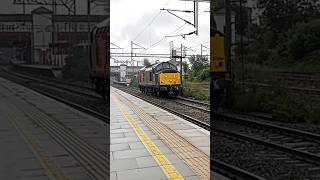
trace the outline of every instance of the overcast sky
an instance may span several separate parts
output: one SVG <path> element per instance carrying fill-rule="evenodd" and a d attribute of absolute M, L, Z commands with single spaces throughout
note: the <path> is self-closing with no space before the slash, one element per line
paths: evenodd
<path fill-rule="evenodd" d="M 188 2 L 176 0 L 111 0 L 110 12 L 111 20 L 110 25 L 111 31 L 110 35 L 112 44 L 113 43 L 125 49 L 121 50 L 116 50 L 112 49 L 111 52 L 130 52 L 130 40 L 148 49 L 146 50 L 135 49 L 134 52 L 151 53 L 164 53 L 169 54 L 169 42 L 173 41 L 175 47 L 180 47 L 182 42 L 185 47 L 190 47 L 196 52 L 190 51 L 186 52 L 189 54 L 200 54 L 201 43 L 205 46 L 209 48 L 210 28 L 210 13 L 204 11 L 209 11 L 209 3 L 199 3 L 199 32 L 198 36 L 194 34 L 187 37 L 184 40 L 181 36 L 162 39 L 168 35 L 175 35 L 192 32 L 195 28 L 180 19 L 170 14 L 166 11 L 160 11 L 161 8 L 185 10 L 193 10 L 193 2 Z M 174 12 L 179 16 L 193 23 L 193 15 L 188 13 Z M 208 49 L 204 48 L 203 54 L 208 54 Z M 130 58 L 122 59 L 124 58 L 115 58 L 119 60 L 129 60 Z M 155 59 L 150 59 L 151 61 L 155 61 Z M 160 59 L 161 61 L 165 61 L 165 59 Z"/>

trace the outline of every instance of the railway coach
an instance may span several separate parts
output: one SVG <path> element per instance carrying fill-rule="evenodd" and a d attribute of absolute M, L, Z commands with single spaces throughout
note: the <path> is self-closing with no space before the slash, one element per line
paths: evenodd
<path fill-rule="evenodd" d="M 159 96 L 166 96 L 175 97 L 179 94 L 181 86 L 181 78 L 176 66 L 174 64 L 167 62 L 160 62 L 145 67 L 139 70 L 138 73 L 138 79 L 139 87 L 140 91 L 146 94 L 153 94 Z"/>
<path fill-rule="evenodd" d="M 110 29 L 108 24 L 108 20 L 105 21 L 95 26 L 91 32 L 91 36 L 90 59 L 90 75 L 89 75 L 92 83 L 95 87 L 95 91 L 100 94 L 104 99 L 107 94 L 109 94 L 109 73 L 110 57 L 109 42 L 110 44 L 109 35 Z"/>

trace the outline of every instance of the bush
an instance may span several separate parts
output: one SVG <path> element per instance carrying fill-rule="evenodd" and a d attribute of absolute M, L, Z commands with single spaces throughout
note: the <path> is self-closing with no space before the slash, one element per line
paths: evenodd
<path fill-rule="evenodd" d="M 78 52 L 66 58 L 66 64 L 64 67 L 62 71 L 64 80 L 65 79 L 79 81 L 84 81 L 88 80 L 89 74 L 89 64 L 87 56 L 87 54 L 83 52 Z"/>
<path fill-rule="evenodd" d="M 297 24 L 294 28 L 289 31 L 289 40 L 287 44 L 288 48 L 288 50 L 295 60 L 298 60 L 302 58 L 306 54 L 320 48 L 320 20 L 314 20 L 307 23 L 303 23 Z"/>
<path fill-rule="evenodd" d="M 204 81 L 209 79 L 210 77 L 210 68 L 208 67 L 203 69 L 197 74 L 199 75 L 195 78 L 198 79 L 200 81 Z"/>
<path fill-rule="evenodd" d="M 268 113 L 274 116 L 276 120 L 290 122 L 294 123 L 297 122 L 307 122 L 316 124 L 320 123 L 320 104 L 318 101 L 314 101 L 309 97 L 301 95 L 299 96 L 289 95 L 287 91 L 279 86 L 275 85 L 270 89 L 266 91 L 266 89 L 258 91 L 255 89 L 251 91 L 244 94 L 239 93 L 239 91 L 236 92 L 235 99 L 232 109 L 239 112 L 263 112 Z"/>
<path fill-rule="evenodd" d="M 206 92 L 201 90 L 197 87 L 192 87 L 184 86 L 183 91 L 183 96 L 188 97 L 192 97 L 199 100 L 206 100 L 208 101 L 210 99 L 209 94 L 209 92 Z"/>
<path fill-rule="evenodd" d="M 131 79 L 130 86 L 138 88 L 139 87 L 138 78 L 136 77 L 134 77 Z"/>

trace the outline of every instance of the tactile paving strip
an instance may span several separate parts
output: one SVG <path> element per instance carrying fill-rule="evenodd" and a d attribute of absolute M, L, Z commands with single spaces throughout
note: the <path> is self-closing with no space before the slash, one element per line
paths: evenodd
<path fill-rule="evenodd" d="M 125 97 L 117 93 L 118 98 L 125 104 L 133 110 L 142 120 L 146 122 L 147 126 L 155 133 L 159 136 L 166 145 L 181 159 L 202 179 L 210 179 L 210 164 L 209 157 L 204 153 L 194 146 L 189 142 L 169 128 L 168 127 L 149 115 Z"/>
<path fill-rule="evenodd" d="M 37 142 L 35 138 L 29 130 L 21 125 L 21 123 L 16 117 L 14 113 L 16 111 L 15 107 L 11 107 L 11 105 L 8 101 L 8 103 L 4 103 L 8 105 L 7 107 L 2 107 L 3 109 L 7 109 L 7 115 L 10 121 L 20 135 L 27 144 L 28 144 L 36 158 L 37 158 L 44 169 L 49 178 L 53 179 L 66 180 L 71 179 L 65 175 L 61 168 L 55 161 L 50 158 L 46 150 Z M 1 99 L 1 101 L 6 101 L 5 99 Z"/>
<path fill-rule="evenodd" d="M 132 117 L 124 110 L 123 106 L 119 102 L 119 106 L 120 110 L 124 115 L 138 136 L 146 148 L 156 161 L 162 169 L 163 171 L 170 180 L 182 180 L 184 179 L 181 174 L 180 174 L 166 157 L 162 154 L 160 150 L 153 142 Z M 117 101 L 119 100 L 114 99 Z"/>

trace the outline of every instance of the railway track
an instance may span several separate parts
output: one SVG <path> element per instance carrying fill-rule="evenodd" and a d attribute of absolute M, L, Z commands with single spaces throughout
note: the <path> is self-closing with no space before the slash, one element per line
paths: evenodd
<path fill-rule="evenodd" d="M 117 88 L 126 92 L 134 96 L 144 100 L 163 109 L 179 116 L 194 123 L 195 124 L 208 130 L 210 129 L 210 113 L 209 115 L 210 110 L 205 108 L 198 105 L 191 104 L 190 102 L 181 99 L 179 100 L 172 99 L 158 98 L 160 97 L 146 95 L 141 93 L 138 89 L 125 87 L 120 85 L 113 85 L 113 87 Z"/>
<path fill-rule="evenodd" d="M 245 118 L 240 118 L 235 116 L 215 114 L 213 118 L 215 120 L 215 124 L 212 128 L 215 133 L 234 138 L 254 144 L 275 150 L 271 158 L 277 161 L 281 161 L 284 165 L 294 167 L 301 170 L 302 169 L 307 173 L 303 178 L 311 178 L 306 176 L 313 176 L 313 178 L 320 178 L 320 135 L 308 132 L 276 125 L 269 123 L 255 121 Z M 214 139 L 212 143 L 216 143 Z M 254 154 L 258 152 L 253 151 Z M 235 163 L 234 166 L 238 166 Z"/>
<path fill-rule="evenodd" d="M 212 127 L 213 133 L 215 133 L 217 137 L 226 138 L 230 141 L 230 137 L 236 145 L 239 140 L 259 147 L 263 147 L 265 153 L 271 152 L 272 157 L 269 157 L 270 160 L 285 162 L 288 167 L 294 167 L 299 168 L 315 177 L 320 177 L 320 135 L 288 128 L 263 122 L 254 121 L 247 118 L 242 118 L 234 116 L 218 114 L 214 114 L 215 125 Z M 236 164 L 225 162 L 229 160 L 223 162 L 217 159 L 212 159 L 213 164 L 215 162 L 217 166 L 213 166 L 213 171 L 223 174 L 231 178 L 240 179 L 259 179 L 260 177 L 253 175 L 255 174 L 264 173 L 262 172 L 258 172 L 254 169 L 240 166 Z M 156 101 L 137 95 L 137 90 L 132 90 L 130 94 L 142 99 L 171 112 L 204 128 L 210 130 L 210 125 L 202 120 L 171 109 L 160 103 L 160 101 Z M 200 110 L 200 104 L 202 104 L 201 110 L 208 108 L 208 104 L 181 99 L 177 99 L 182 102 L 187 106 Z M 219 158 L 221 156 L 213 151 Z M 269 151 L 265 152 L 266 147 Z M 210 114 L 208 110 L 206 114 Z M 216 142 L 214 139 L 212 143 Z M 266 174 L 264 177 L 268 177 Z"/>
<path fill-rule="evenodd" d="M 74 93 L 76 94 L 80 94 L 84 96 L 89 96 L 93 98 L 100 98 L 94 91 L 92 87 L 81 85 L 74 83 L 67 82 L 59 80 L 53 79 L 54 78 L 41 77 L 41 78 L 33 76 L 28 74 L 18 73 L 13 72 L 4 68 L 1 69 L 6 73 L 18 77 L 22 79 L 25 79 L 27 83 L 36 83 L 45 85 L 49 86 Z"/>
<path fill-rule="evenodd" d="M 261 180 L 263 179 L 253 174 L 240 169 L 240 168 L 235 167 L 228 164 L 215 159 L 211 159 L 211 163 L 215 163 L 215 167 L 213 165 L 211 171 L 213 171 L 226 177 L 238 180 Z M 187 115 L 181 112 L 176 111 L 169 108 L 152 100 L 148 99 L 143 96 L 139 96 L 140 91 L 133 89 L 131 91 L 127 90 L 131 88 L 125 88 L 117 86 L 116 88 L 119 88 L 132 95 L 139 98 L 170 112 L 201 127 L 210 131 L 210 124 L 202 122 L 202 121 L 195 118 Z M 196 102 L 196 103 L 201 104 L 201 103 Z M 207 105 L 209 104 L 205 104 L 203 105 Z"/>
<path fill-rule="evenodd" d="M 213 159 L 212 158 L 210 163 L 212 168 L 213 173 L 219 173 L 219 174 L 229 178 L 231 179 L 242 180 L 265 180 L 265 179 L 254 174 L 246 171 L 237 167 L 231 165 L 218 160 Z"/>
<path fill-rule="evenodd" d="M 100 96 L 96 94 L 86 87 L 84 87 L 77 85 L 65 83 L 61 83 L 61 81 L 55 81 L 49 82 L 45 80 L 33 77 L 28 76 L 23 74 L 15 73 L 1 68 L 0 71 L 2 76 L 17 83 L 32 89 L 40 93 L 57 100 L 82 111 L 86 113 L 90 114 L 100 119 L 106 123 L 109 123 L 109 108 L 106 107 L 106 101 L 102 100 Z"/>
<path fill-rule="evenodd" d="M 245 81 L 244 85 L 251 87 L 272 88 L 274 86 L 270 85 L 275 82 L 280 83 L 282 88 L 286 89 L 289 92 L 295 94 L 303 94 L 316 97 L 319 101 L 320 92 L 319 87 L 320 89 L 320 73 L 308 73 L 288 72 L 273 72 L 269 80 L 271 80 L 271 82 L 263 80 L 263 82 L 257 82 L 257 80 L 251 79 Z M 243 83 L 243 82 L 239 82 L 239 84 Z"/>
<path fill-rule="evenodd" d="M 320 135 L 276 125 L 269 123 L 253 121 L 248 118 L 231 115 L 214 113 L 212 118 L 215 123 L 213 127 L 211 127 L 212 133 L 215 133 L 217 137 L 233 139 L 231 143 L 241 142 L 241 141 L 260 148 L 264 153 L 261 154 L 265 155 L 272 152 L 268 159 L 274 162 L 280 162 L 287 167 L 279 171 L 279 177 L 284 176 L 282 177 L 290 176 L 290 174 L 282 174 L 292 167 L 298 169 L 302 169 L 310 175 L 310 174 L 314 177 L 320 177 Z M 229 177 L 237 177 L 234 179 L 263 179 L 260 177 L 253 174 L 264 174 L 264 177 L 270 177 L 268 173 L 267 176 L 264 172 L 237 165 L 237 164 L 228 163 L 223 160 L 213 159 L 212 162 L 219 162 L 213 171 L 223 174 L 223 171 Z M 197 122 L 195 118 L 186 116 L 181 112 L 175 112 L 152 101 L 148 100 L 151 103 L 194 123 L 199 125 L 199 119 Z M 145 100 L 146 99 L 141 96 L 136 95 L 137 90 L 133 90 L 130 94 Z M 201 127 L 205 127 L 206 129 L 210 129 L 209 124 L 202 124 Z M 217 154 L 217 158 L 220 154 L 215 153 L 213 148 L 213 154 Z M 213 139 L 212 143 L 215 144 L 216 141 Z M 231 152 L 223 152 L 227 154 Z M 251 152 L 254 154 L 257 152 Z"/>
<path fill-rule="evenodd" d="M 297 87 L 292 86 L 288 86 L 286 87 L 282 87 L 292 93 L 297 94 L 302 94 L 312 96 L 319 98 L 320 94 L 320 90 L 316 88 Z M 265 83 L 249 82 L 244 82 L 244 86 L 245 85 L 249 87 L 255 87 L 268 88 L 272 88 L 274 87 L 270 84 Z M 242 84 L 242 82 L 238 82 L 238 84 Z"/>
<path fill-rule="evenodd" d="M 33 109 L 26 106 L 24 111 L 31 113 L 34 118 L 33 120 L 37 125 L 43 129 L 62 147 L 73 157 L 77 160 L 82 167 L 86 170 L 88 176 L 92 179 L 99 180 L 103 180 L 109 178 L 109 164 L 107 156 L 108 152 L 98 148 L 89 143 L 65 126 L 57 121 L 53 121 L 49 119 L 41 113 L 36 113 Z M 58 101 L 73 107 L 81 111 L 96 117 L 105 123 L 109 123 L 109 115 L 100 113 L 94 110 L 79 104 L 67 98 L 62 97 L 57 94 L 52 93 L 52 89 L 48 91 L 48 88 L 38 88 L 41 86 L 33 86 L 37 83 L 42 83 L 43 81 L 32 78 L 28 78 L 27 76 L 0 70 L 0 74 L 1 76 L 21 85 L 26 86 L 44 95 L 52 98 Z M 43 83 L 47 86 L 52 86 L 52 83 Z M 79 93 L 77 96 L 82 95 L 80 96 L 88 95 L 84 93 Z M 54 91 L 59 87 L 57 86 L 50 88 L 55 88 Z M 70 91 L 71 93 L 75 93 L 75 91 Z M 65 87 L 63 90 L 67 90 Z"/>

